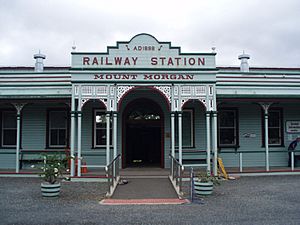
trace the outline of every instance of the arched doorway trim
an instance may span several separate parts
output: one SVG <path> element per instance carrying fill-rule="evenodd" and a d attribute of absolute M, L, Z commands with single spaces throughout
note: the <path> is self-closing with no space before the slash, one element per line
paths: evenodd
<path fill-rule="evenodd" d="M 120 110 L 120 108 L 125 97 L 129 95 L 131 93 L 136 90 L 143 89 L 147 89 L 150 91 L 152 91 L 160 94 L 160 96 L 162 96 L 166 103 L 168 111 L 170 111 L 171 99 L 171 94 L 170 96 L 171 91 L 171 87 L 167 86 L 118 86 L 118 102 L 117 100 L 118 106 L 118 110 Z"/>

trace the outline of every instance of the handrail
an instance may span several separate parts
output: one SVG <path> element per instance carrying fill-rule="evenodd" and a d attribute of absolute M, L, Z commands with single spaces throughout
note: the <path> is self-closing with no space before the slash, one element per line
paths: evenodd
<path fill-rule="evenodd" d="M 120 178 L 119 173 L 119 168 L 120 154 L 119 154 L 106 166 L 105 166 L 107 181 L 108 186 L 107 188 L 108 190 L 106 195 L 107 197 L 111 197 L 113 194 L 116 187 L 118 183 Z"/>
<path fill-rule="evenodd" d="M 241 150 L 233 151 L 227 151 L 223 150 L 219 152 L 222 153 L 226 153 L 224 154 L 235 153 L 264 153 L 267 151 L 263 150 L 258 150 L 250 151 L 252 150 L 245 151 Z M 286 152 L 284 153 L 292 152 L 293 151 L 284 150 L 270 150 L 267 152 L 274 153 L 279 153 Z M 293 150 L 294 153 L 295 152 L 300 152 L 300 150 Z"/>
<path fill-rule="evenodd" d="M 258 153 L 264 154 L 267 152 L 265 151 L 261 151 L 263 150 L 257 151 L 257 150 L 255 151 L 222 151 L 218 154 L 238 154 L 239 156 L 239 171 L 242 172 L 243 172 L 243 154 L 254 154 L 252 153 L 260 154 Z M 290 166 L 292 171 L 294 171 L 295 163 L 295 158 L 299 155 L 296 155 L 294 154 L 300 152 L 300 150 L 295 150 L 291 151 L 287 150 L 269 150 L 268 152 L 271 153 L 286 153 L 290 154 L 291 159 L 291 166 Z M 266 158 L 266 160 L 270 160 L 268 159 Z"/>
<path fill-rule="evenodd" d="M 120 154 L 119 154 L 105 167 L 110 167 L 120 156 Z"/>
<path fill-rule="evenodd" d="M 178 164 L 182 166 L 178 160 L 171 154 L 169 154 L 170 158 L 176 162 Z"/>
<path fill-rule="evenodd" d="M 171 154 L 169 154 L 171 166 L 170 167 L 171 171 L 170 176 L 171 181 L 173 184 L 178 195 L 181 196 L 182 196 L 182 179 L 184 170 L 184 166 Z"/>

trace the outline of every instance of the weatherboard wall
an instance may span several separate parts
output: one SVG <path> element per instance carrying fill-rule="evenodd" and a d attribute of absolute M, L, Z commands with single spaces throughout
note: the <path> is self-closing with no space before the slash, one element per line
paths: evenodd
<path fill-rule="evenodd" d="M 258 104 L 250 103 L 247 104 L 239 103 L 237 104 L 226 104 L 226 107 L 235 107 L 238 109 L 239 117 L 239 148 L 220 148 L 220 154 L 223 160 L 225 167 L 239 167 L 239 156 L 237 152 L 243 152 L 243 167 L 265 167 L 265 148 L 263 147 L 262 134 L 262 113 L 261 108 Z M 286 121 L 291 120 L 300 120 L 299 112 L 300 108 L 297 104 L 287 103 L 282 103 L 280 104 L 275 104 L 274 107 L 282 109 L 283 115 L 283 128 L 284 142 L 282 146 L 275 147 L 269 146 L 270 156 L 270 166 L 279 167 L 288 166 L 288 157 L 287 148 L 290 142 L 296 138 L 300 134 L 287 134 L 285 127 Z M 255 134 L 255 137 L 249 138 L 244 134 Z M 251 153 L 251 152 L 258 151 L 260 152 Z"/>

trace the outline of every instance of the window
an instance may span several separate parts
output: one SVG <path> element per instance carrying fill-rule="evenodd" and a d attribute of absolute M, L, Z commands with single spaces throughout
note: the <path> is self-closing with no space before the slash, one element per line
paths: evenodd
<path fill-rule="evenodd" d="M 106 146 L 106 112 L 102 110 L 95 110 L 94 113 L 94 148 L 98 147 L 102 147 Z M 110 145 L 112 145 L 112 118 L 110 118 Z"/>
<path fill-rule="evenodd" d="M 68 142 L 67 133 L 68 122 L 67 117 L 67 111 L 61 110 L 52 110 L 48 112 L 48 135 L 49 133 L 48 140 L 48 146 L 51 147 L 66 147 Z"/>
<path fill-rule="evenodd" d="M 17 126 L 17 122 L 16 113 L 12 111 L 3 111 L 2 114 L 2 118 L 1 123 L 2 121 L 1 134 L 2 138 L 1 139 L 2 143 L 2 147 L 15 147 L 16 145 Z"/>
<path fill-rule="evenodd" d="M 182 113 L 182 146 L 185 147 L 193 147 L 194 145 L 194 123 L 193 110 L 191 109 L 184 109 Z M 176 120 L 175 125 L 175 145 L 178 146 L 178 120 Z"/>
<path fill-rule="evenodd" d="M 219 129 L 219 139 L 218 139 L 220 148 L 221 147 L 238 147 L 239 141 L 238 136 L 239 138 L 238 131 L 238 113 L 237 109 L 220 109 L 219 112 L 219 116 L 218 121 Z"/>
<path fill-rule="evenodd" d="M 270 146 L 283 146 L 283 128 L 282 123 L 283 125 L 282 113 L 282 109 L 271 109 L 269 110 L 268 119 L 268 134 L 269 138 L 268 142 Z M 265 124 L 264 115 L 262 119 L 263 131 L 263 137 L 262 135 L 263 146 L 265 146 Z"/>

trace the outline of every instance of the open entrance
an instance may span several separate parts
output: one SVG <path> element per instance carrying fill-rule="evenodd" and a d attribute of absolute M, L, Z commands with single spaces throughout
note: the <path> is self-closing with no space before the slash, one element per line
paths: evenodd
<path fill-rule="evenodd" d="M 160 107 L 154 101 L 147 99 L 139 99 L 129 103 L 124 112 L 123 123 L 124 130 L 123 135 L 123 167 L 163 167 L 163 136 L 162 138 L 163 130 L 163 114 Z"/>

